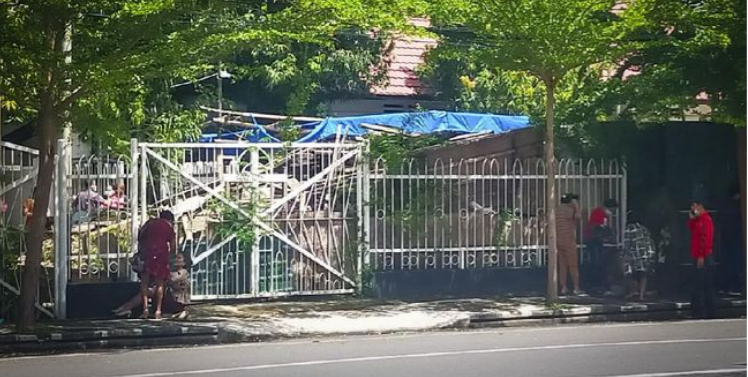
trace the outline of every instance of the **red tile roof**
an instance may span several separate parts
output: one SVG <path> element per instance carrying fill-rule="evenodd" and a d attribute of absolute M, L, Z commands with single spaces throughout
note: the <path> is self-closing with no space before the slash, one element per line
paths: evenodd
<path fill-rule="evenodd" d="M 419 67 L 424 61 L 424 56 L 427 51 L 437 45 L 436 39 L 431 38 L 402 36 L 393 39 L 391 49 L 385 59 L 387 70 L 387 80 L 385 84 L 381 86 L 375 86 L 371 88 L 371 93 L 376 95 L 389 96 L 408 96 L 427 95 L 432 93 L 431 88 L 421 82 L 418 76 L 417 71 Z M 411 23 L 416 26 L 423 27 L 427 27 L 431 24 L 425 19 L 412 19 Z"/>
<path fill-rule="evenodd" d="M 424 63 L 424 56 L 428 50 L 437 46 L 438 42 L 435 38 L 399 36 L 392 41 L 392 47 L 385 59 L 387 70 L 387 82 L 381 86 L 373 86 L 370 90 L 372 94 L 383 96 L 408 96 L 429 95 L 433 93 L 432 88 L 421 82 L 417 72 L 420 65 Z M 630 67 L 621 75 L 624 80 L 640 74 L 640 67 Z M 424 18 L 414 18 L 409 21 L 416 27 L 430 27 L 430 22 Z M 623 1 L 618 1 L 612 11 L 617 14 L 627 9 L 628 5 Z M 615 70 L 605 70 L 603 74 L 603 80 L 609 79 L 613 74 Z M 708 100 L 706 93 L 701 93 L 697 96 L 697 100 L 704 101 Z"/>

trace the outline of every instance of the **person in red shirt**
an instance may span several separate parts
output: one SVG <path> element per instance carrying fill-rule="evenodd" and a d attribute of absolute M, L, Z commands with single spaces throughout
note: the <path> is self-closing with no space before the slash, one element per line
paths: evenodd
<path fill-rule="evenodd" d="M 689 216 L 688 226 L 690 233 L 690 248 L 691 256 L 695 262 L 694 275 L 692 283 L 691 310 L 692 315 L 696 318 L 714 318 L 715 314 L 715 302 L 712 278 L 712 258 L 714 229 L 711 217 L 705 208 L 702 200 L 698 199 L 693 199 L 691 205 L 691 209 Z"/>
<path fill-rule="evenodd" d="M 173 226 L 175 218 L 171 211 L 162 211 L 158 219 L 149 219 L 142 227 L 138 236 L 138 241 L 145 258 L 145 264 L 141 279 L 140 289 L 143 301 L 144 312 L 141 318 L 147 319 L 149 315 L 148 306 L 148 291 L 150 280 L 154 281 L 156 286 L 155 293 L 155 308 L 154 319 L 161 319 L 164 290 L 164 283 L 170 278 L 169 257 L 170 251 L 176 254 L 176 236 Z"/>
<path fill-rule="evenodd" d="M 614 242 L 615 234 L 611 225 L 611 219 L 613 215 L 613 211 L 618 207 L 618 203 L 615 199 L 609 198 L 604 201 L 602 206 L 597 207 L 591 211 L 585 231 L 586 244 L 592 258 L 597 261 L 598 266 L 594 272 L 591 280 L 594 285 L 601 287 L 605 290 L 610 289 L 610 286 L 614 280 L 614 270 L 617 265 L 617 250 L 613 249 L 609 250 L 605 248 L 604 244 Z"/>

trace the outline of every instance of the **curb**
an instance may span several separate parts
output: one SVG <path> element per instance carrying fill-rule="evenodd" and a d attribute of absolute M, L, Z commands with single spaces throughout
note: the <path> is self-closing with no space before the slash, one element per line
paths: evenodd
<path fill-rule="evenodd" d="M 253 331 L 231 323 L 171 324 L 164 326 L 144 326 L 133 328 L 116 328 L 110 329 L 69 327 L 67 332 L 56 331 L 43 336 L 18 334 L 0 335 L 0 355 L 6 356 L 113 349 L 209 345 L 218 344 L 267 342 L 288 339 L 340 336 L 426 332 L 430 331 L 487 328 L 498 328 L 586 323 L 679 320 L 690 318 L 690 307 L 689 303 L 661 303 L 622 305 L 594 304 L 582 307 L 553 310 L 539 310 L 522 313 L 498 312 L 473 312 L 455 320 L 435 327 L 412 330 L 397 329 L 380 331 L 362 331 L 343 333 L 292 333 L 270 330 Z M 741 300 L 719 301 L 717 318 L 737 318 L 746 316 L 746 300 Z"/>
<path fill-rule="evenodd" d="M 599 305 L 599 307 L 583 308 L 588 310 L 563 309 L 554 311 L 548 310 L 534 312 L 528 316 L 507 316 L 502 313 L 478 313 L 471 315 L 470 328 L 518 327 L 527 326 L 552 325 L 558 324 L 614 322 L 671 320 L 690 319 L 690 303 L 658 303 L 656 304 L 626 305 Z M 731 301 L 723 303 L 717 307 L 717 318 L 737 318 L 746 316 L 746 308 L 745 301 Z"/>
<path fill-rule="evenodd" d="M 175 326 L 159 328 L 113 329 L 101 330 L 82 330 L 67 332 L 54 332 L 44 336 L 16 334 L 6 335 L 0 335 L 0 354 L 10 354 L 19 353 L 28 354 L 61 351 L 73 351 L 96 350 L 112 348 L 139 348 L 161 346 L 190 345 L 218 344 L 218 328 L 209 326 Z"/>

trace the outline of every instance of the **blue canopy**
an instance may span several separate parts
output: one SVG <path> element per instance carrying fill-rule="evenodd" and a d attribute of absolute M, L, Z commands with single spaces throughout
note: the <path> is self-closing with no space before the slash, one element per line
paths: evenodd
<path fill-rule="evenodd" d="M 204 143 L 211 143 L 218 139 L 225 140 L 241 140 L 255 143 L 258 142 L 279 142 L 279 140 L 268 133 L 266 129 L 260 125 L 256 125 L 254 129 L 235 132 L 209 133 L 204 133 L 199 137 L 199 142 Z"/>
<path fill-rule="evenodd" d="M 478 133 L 487 132 L 498 134 L 524 128 L 530 127 L 529 118 L 525 116 L 512 116 L 474 113 L 464 113 L 440 111 L 428 111 L 413 113 L 398 113 L 334 118 L 330 117 L 320 122 L 302 125 L 302 128 L 314 128 L 298 142 L 311 142 L 325 140 L 335 136 L 338 130 L 349 137 L 364 136 L 369 130 L 361 126 L 362 124 L 377 125 L 399 129 L 406 133 L 417 134 L 423 134 L 443 132 L 466 133 Z"/>
<path fill-rule="evenodd" d="M 516 116 L 438 111 L 428 111 L 411 113 L 398 113 L 345 117 L 328 117 L 321 121 L 302 124 L 301 129 L 309 131 L 296 142 L 314 142 L 327 140 L 335 137 L 339 132 L 346 137 L 360 137 L 371 131 L 361 125 L 367 124 L 381 126 L 398 129 L 410 134 L 424 134 L 446 132 L 463 134 L 488 133 L 498 134 L 530 127 L 529 118 L 525 116 Z M 255 124 L 255 128 L 251 130 L 227 133 L 221 133 L 219 139 L 236 140 L 246 140 L 252 142 L 278 142 L 279 140 L 268 133 L 266 129 L 259 124 Z M 219 137 L 217 133 L 201 134 L 200 142 L 212 142 Z"/>

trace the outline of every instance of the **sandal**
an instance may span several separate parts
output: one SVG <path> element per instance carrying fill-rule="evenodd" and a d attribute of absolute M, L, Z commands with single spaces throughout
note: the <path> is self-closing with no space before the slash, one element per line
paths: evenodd
<path fill-rule="evenodd" d="M 162 319 L 162 315 L 161 311 L 156 311 L 154 314 L 154 319 L 156 320 L 160 320 Z"/>
<path fill-rule="evenodd" d="M 149 315 L 149 311 L 148 310 L 144 310 L 140 317 L 138 318 L 143 319 L 148 319 Z"/>
<path fill-rule="evenodd" d="M 132 310 L 120 310 L 113 313 L 115 317 L 125 317 L 129 318 L 132 314 Z"/>
<path fill-rule="evenodd" d="M 186 311 L 182 311 L 180 312 L 175 314 L 170 318 L 173 320 L 184 320 L 188 318 L 188 312 Z"/>

